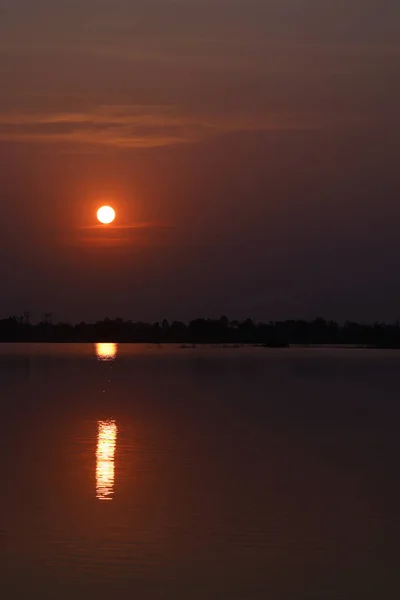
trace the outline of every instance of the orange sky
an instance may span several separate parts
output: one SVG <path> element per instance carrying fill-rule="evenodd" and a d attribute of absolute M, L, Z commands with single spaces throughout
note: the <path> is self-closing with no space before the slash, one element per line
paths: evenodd
<path fill-rule="evenodd" d="M 338 1 L 264 0 L 149 0 L 145 2 L 89 0 L 79 2 L 6 0 L 0 5 L 0 200 L 2 211 L 0 247 L 2 253 L 0 314 L 52 311 L 61 319 L 99 318 L 105 315 L 144 319 L 177 318 L 228 313 L 232 318 L 250 315 L 261 319 L 324 315 L 336 318 L 396 318 L 400 301 L 400 287 L 393 276 L 400 263 L 397 229 L 399 191 L 398 160 L 400 33 L 398 2 L 372 0 Z M 118 229 L 98 235 L 94 229 L 96 208 L 104 201 L 116 207 Z"/>

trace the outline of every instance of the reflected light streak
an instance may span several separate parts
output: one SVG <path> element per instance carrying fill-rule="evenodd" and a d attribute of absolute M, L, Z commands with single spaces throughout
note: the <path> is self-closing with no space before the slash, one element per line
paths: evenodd
<path fill-rule="evenodd" d="M 118 349 L 118 345 L 115 343 L 106 343 L 100 342 L 95 344 L 95 348 L 97 359 L 101 361 L 111 361 L 115 360 L 117 353 Z"/>
<path fill-rule="evenodd" d="M 96 450 L 96 497 L 100 500 L 111 500 L 114 492 L 114 475 L 115 469 L 114 460 L 116 444 L 117 428 L 115 421 L 110 420 L 106 421 L 98 421 L 97 447 Z"/>

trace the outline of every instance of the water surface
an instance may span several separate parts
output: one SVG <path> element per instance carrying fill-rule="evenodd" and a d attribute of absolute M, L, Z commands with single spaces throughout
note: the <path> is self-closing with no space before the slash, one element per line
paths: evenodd
<path fill-rule="evenodd" d="M 9 344 L 0 346 L 0 403 L 2 414 L 0 444 L 0 595 L 6 599 L 47 598 L 52 599 L 257 600 L 360 599 L 395 598 L 400 594 L 399 555 L 400 448 L 399 429 L 400 352 L 331 349 L 181 348 L 177 346 Z"/>

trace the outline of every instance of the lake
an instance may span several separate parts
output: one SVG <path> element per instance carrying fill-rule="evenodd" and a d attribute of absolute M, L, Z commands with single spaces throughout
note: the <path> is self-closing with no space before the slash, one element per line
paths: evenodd
<path fill-rule="evenodd" d="M 235 600 L 386 599 L 399 597 L 400 415 L 400 352 L 345 349 L 272 349 L 90 344 L 0 344 L 0 391 L 2 420 L 0 442 L 0 598 L 8 599 Z"/>

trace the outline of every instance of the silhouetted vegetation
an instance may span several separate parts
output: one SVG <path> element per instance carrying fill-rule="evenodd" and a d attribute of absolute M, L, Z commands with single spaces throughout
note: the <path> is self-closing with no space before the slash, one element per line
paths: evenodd
<path fill-rule="evenodd" d="M 0 320 L 0 342 L 94 342 L 99 341 L 190 344 L 197 343 L 254 344 L 272 347 L 284 347 L 291 344 L 318 345 L 351 345 L 387 348 L 400 348 L 400 323 L 390 324 L 376 323 L 371 325 L 348 322 L 342 325 L 321 318 L 312 321 L 292 320 L 263 323 L 256 323 L 249 319 L 241 321 L 230 321 L 225 315 L 219 319 L 211 319 L 199 318 L 186 323 L 180 321 L 151 323 L 127 321 L 120 318 L 100 320 L 94 323 L 81 323 L 74 325 L 67 323 L 53 323 L 51 313 L 44 313 L 43 318 L 39 323 L 33 325 L 29 311 L 20 317 L 14 316 Z"/>

